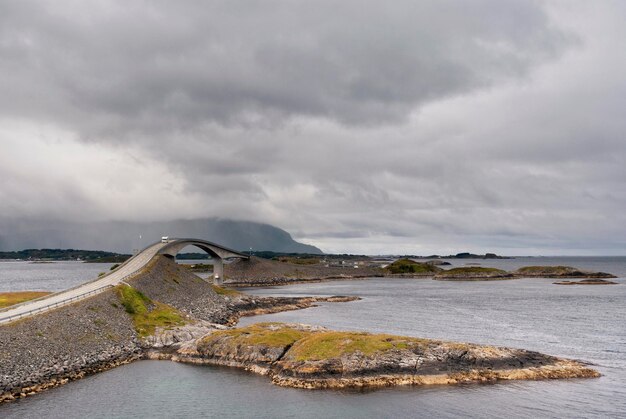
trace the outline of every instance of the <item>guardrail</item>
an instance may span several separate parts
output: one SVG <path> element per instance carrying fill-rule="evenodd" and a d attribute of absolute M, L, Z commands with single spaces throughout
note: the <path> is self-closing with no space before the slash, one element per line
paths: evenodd
<path fill-rule="evenodd" d="M 88 297 L 89 296 L 98 294 L 102 292 L 107 289 L 114 287 L 114 285 L 109 284 L 91 291 L 72 297 L 41 307 L 18 314 L 17 314 L 0 319 L 0 324 L 9 322 L 40 313 L 64 306 L 71 303 Z"/>
<path fill-rule="evenodd" d="M 34 309 L 22 313 L 9 316 L 3 318 L 2 314 L 12 310 L 21 305 L 27 305 L 36 301 L 44 300 L 58 294 L 57 293 L 34 300 L 24 302 L 14 306 L 3 308 L 0 312 L 0 324 L 6 323 L 33 315 L 51 310 L 99 293 L 107 289 L 115 286 L 116 285 L 109 284 L 93 290 L 53 303 Z M 91 283 L 105 279 L 109 275 L 116 272 L 120 268 L 139 255 L 135 255 L 129 259 L 113 271 L 108 273 L 106 275 L 68 289 L 60 292 L 64 293 L 84 286 Z M 122 283 L 137 274 L 141 270 L 139 269 L 125 276 L 116 283 Z M 144 251 L 153 245 L 147 247 Z"/>

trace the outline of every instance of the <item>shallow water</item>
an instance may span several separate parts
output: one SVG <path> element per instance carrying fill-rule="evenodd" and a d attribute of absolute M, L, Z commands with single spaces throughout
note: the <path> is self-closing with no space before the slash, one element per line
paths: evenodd
<path fill-rule="evenodd" d="M 364 300 L 347 303 L 324 303 L 321 307 L 243 319 L 241 325 L 267 320 L 317 324 L 336 329 L 370 331 L 518 347 L 592 362 L 603 375 L 598 379 L 500 383 L 496 384 L 409 388 L 395 388 L 366 392 L 334 391 L 308 391 L 275 387 L 265 378 L 232 369 L 178 364 L 165 361 L 142 361 L 82 380 L 0 408 L 0 417 L 257 417 L 261 418 L 294 417 L 481 417 L 626 417 L 626 278 L 626 258 L 611 258 L 602 263 L 594 259 L 588 265 L 561 259 L 548 264 L 566 264 L 620 274 L 619 286 L 557 286 L 549 279 L 521 279 L 491 282 L 442 282 L 423 279 L 378 279 L 307 284 L 273 288 L 251 288 L 244 291 L 260 295 L 359 295 Z M 499 260 L 485 266 L 515 262 L 511 260 Z"/>

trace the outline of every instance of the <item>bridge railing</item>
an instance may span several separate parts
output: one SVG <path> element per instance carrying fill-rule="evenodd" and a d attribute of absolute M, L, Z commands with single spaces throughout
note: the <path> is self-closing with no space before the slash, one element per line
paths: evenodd
<path fill-rule="evenodd" d="M 59 301 L 40 307 L 21 313 L 5 317 L 0 319 L 0 324 L 9 322 L 54 309 L 58 308 L 94 295 L 101 293 L 110 288 L 114 288 L 114 285 L 109 284 L 93 290 Z M 132 275 L 128 275 L 121 280 L 123 281 Z"/>
<path fill-rule="evenodd" d="M 30 316 L 31 315 L 44 312 L 52 309 L 64 306 L 68 304 L 85 298 L 89 296 L 98 294 L 109 288 L 113 288 L 113 285 L 107 285 L 102 287 L 59 301 L 40 307 L 21 313 L 10 316 L 5 317 L 0 319 L 0 323 L 10 322 L 11 321 Z"/>

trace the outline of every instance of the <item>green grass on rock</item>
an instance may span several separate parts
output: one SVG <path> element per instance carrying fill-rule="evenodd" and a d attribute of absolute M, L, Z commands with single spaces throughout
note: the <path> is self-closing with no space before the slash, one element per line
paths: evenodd
<path fill-rule="evenodd" d="M 392 263 L 385 268 L 392 274 L 434 274 L 440 272 L 442 269 L 438 267 L 431 264 L 415 262 L 415 261 L 406 258 L 397 260 Z"/>
<path fill-rule="evenodd" d="M 153 301 L 139 291 L 127 285 L 121 285 L 116 287 L 118 296 L 127 313 L 132 317 L 135 329 L 140 337 L 146 337 L 154 334 L 157 327 L 166 328 L 183 325 L 186 323 L 184 316 L 177 310 L 169 305 Z"/>

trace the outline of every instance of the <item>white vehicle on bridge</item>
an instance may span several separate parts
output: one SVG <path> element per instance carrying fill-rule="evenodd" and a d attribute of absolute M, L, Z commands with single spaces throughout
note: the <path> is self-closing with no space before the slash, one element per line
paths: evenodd
<path fill-rule="evenodd" d="M 169 236 L 163 236 L 161 239 L 161 243 L 168 243 L 169 241 Z"/>

